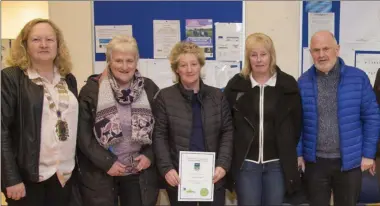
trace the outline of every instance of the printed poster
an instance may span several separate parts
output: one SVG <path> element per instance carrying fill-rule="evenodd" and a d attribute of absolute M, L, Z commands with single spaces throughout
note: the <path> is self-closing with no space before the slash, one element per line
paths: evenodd
<path fill-rule="evenodd" d="M 214 57 L 213 56 L 213 23 L 212 19 L 186 19 L 186 40 L 194 43 L 204 49 L 205 54 L 206 58 Z"/>

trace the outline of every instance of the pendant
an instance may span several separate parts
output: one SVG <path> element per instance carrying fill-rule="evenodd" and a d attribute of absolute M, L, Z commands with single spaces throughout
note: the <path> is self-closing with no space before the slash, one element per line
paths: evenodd
<path fill-rule="evenodd" d="M 67 122 L 63 120 L 58 120 L 56 124 L 55 129 L 57 136 L 60 141 L 66 141 L 69 135 L 69 130 Z"/>

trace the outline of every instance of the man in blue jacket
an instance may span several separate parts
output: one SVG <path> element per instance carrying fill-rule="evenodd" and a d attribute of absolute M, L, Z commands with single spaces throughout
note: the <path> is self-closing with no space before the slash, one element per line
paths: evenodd
<path fill-rule="evenodd" d="M 329 205 L 332 190 L 334 197 L 334 205 L 341 206 L 355 206 L 361 189 L 361 172 L 373 167 L 380 130 L 380 114 L 378 105 L 368 77 L 362 70 L 346 65 L 339 55 L 339 45 L 331 32 L 321 31 L 314 34 L 310 43 L 310 52 L 314 61 L 314 65 L 300 77 L 298 81 L 302 99 L 303 113 L 303 125 L 302 136 L 298 146 L 298 164 L 305 172 L 311 206 Z"/>

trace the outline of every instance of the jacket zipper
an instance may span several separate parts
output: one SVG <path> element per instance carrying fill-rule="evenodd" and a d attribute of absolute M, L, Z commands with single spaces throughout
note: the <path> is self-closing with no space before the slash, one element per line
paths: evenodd
<path fill-rule="evenodd" d="M 264 86 L 260 86 L 260 92 L 259 109 L 260 122 L 259 137 L 259 150 L 258 161 L 259 163 L 264 161 L 263 158 L 264 153 L 263 149 L 264 139 L 263 141 L 264 131 L 263 125 L 264 117 L 263 113 L 264 107 L 263 109 L 264 105 Z"/>
<path fill-rule="evenodd" d="M 254 138 L 251 138 L 250 142 L 249 143 L 248 148 L 245 153 L 244 158 L 245 160 L 248 154 L 249 150 L 249 148 L 250 148 Z M 253 124 L 252 124 L 248 118 L 244 116 L 245 117 L 243 117 L 252 128 L 254 130 Z M 241 164 L 240 169 L 241 170 L 244 164 L 244 160 Z M 240 112 L 236 107 L 237 106 L 232 107 L 237 111 Z"/>

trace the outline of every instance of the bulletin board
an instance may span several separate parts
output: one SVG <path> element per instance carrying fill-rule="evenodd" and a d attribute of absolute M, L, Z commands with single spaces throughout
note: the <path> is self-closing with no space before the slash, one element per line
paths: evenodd
<path fill-rule="evenodd" d="M 153 40 L 153 20 L 180 20 L 181 40 L 186 39 L 185 26 L 185 19 L 212 19 L 213 23 L 218 22 L 222 22 L 243 23 L 243 1 L 94 1 L 94 26 L 101 25 L 132 25 L 133 34 L 139 46 L 140 54 L 140 58 L 147 59 L 153 58 L 154 47 Z M 95 53 L 95 61 L 105 61 L 105 53 Z M 215 48 L 214 50 L 214 55 L 207 60 L 215 60 Z M 213 39 L 213 45 L 215 45 L 215 36 Z"/>

